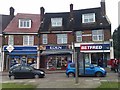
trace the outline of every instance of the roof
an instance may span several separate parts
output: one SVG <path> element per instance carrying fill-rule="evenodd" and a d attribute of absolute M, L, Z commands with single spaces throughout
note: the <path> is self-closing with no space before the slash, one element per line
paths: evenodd
<path fill-rule="evenodd" d="M 68 25 L 69 16 L 69 12 L 64 12 L 62 13 L 45 13 L 44 18 L 44 22 L 43 29 L 41 30 L 45 31 L 49 31 L 50 27 L 52 30 L 67 30 L 67 25 L 68 27 L 67 23 Z M 63 27 L 62 27 L 58 28 L 60 27 L 55 28 L 51 28 L 51 18 L 59 18 L 60 17 L 61 18 L 62 16 L 63 20 Z"/>
<path fill-rule="evenodd" d="M 105 15 L 104 18 L 101 12 L 101 8 L 99 7 L 97 8 L 84 9 L 80 10 L 74 10 L 74 23 L 73 27 L 76 31 L 78 28 L 78 30 L 93 29 L 108 28 L 112 27 L 111 26 L 109 22 L 106 17 Z M 95 21 L 96 19 L 95 23 L 82 23 L 82 14 L 87 14 L 88 13 L 95 13 Z"/>
<path fill-rule="evenodd" d="M 0 14 L 0 34 L 2 34 L 2 32 L 7 26 L 10 22 L 12 20 L 13 16 L 9 15 L 4 15 Z"/>
<path fill-rule="evenodd" d="M 0 14 L 0 46 L 2 46 L 2 33 L 3 31 L 7 26 L 10 22 L 14 16 L 8 15 L 6 15 Z"/>
<path fill-rule="evenodd" d="M 13 19 L 4 31 L 4 33 L 8 33 L 6 34 L 13 33 L 17 34 L 22 33 L 34 33 L 38 32 L 40 24 L 40 14 L 30 14 L 22 13 L 18 13 Z M 31 28 L 20 28 L 18 27 L 19 21 L 19 19 L 30 19 L 32 22 Z"/>
<path fill-rule="evenodd" d="M 58 30 L 59 31 L 63 30 L 64 31 L 69 31 L 71 30 L 71 26 L 73 26 L 72 28 L 75 30 L 83 30 L 94 29 L 98 29 L 105 28 L 110 29 L 111 27 L 111 25 L 105 15 L 103 18 L 101 11 L 101 7 L 98 7 L 96 8 L 83 9 L 79 10 L 73 10 L 73 16 L 74 20 L 72 24 L 70 26 L 70 12 L 54 13 L 46 13 L 44 16 L 44 20 L 43 29 L 41 29 L 41 32 Z M 82 14 L 86 14 L 89 13 L 95 13 L 96 21 L 95 23 L 84 23 L 83 25 L 82 20 Z M 52 28 L 51 25 L 51 18 L 56 18 L 54 17 L 58 18 L 56 17 L 62 17 L 63 19 L 63 26 L 58 28 Z M 102 26 L 101 24 L 102 22 Z"/>

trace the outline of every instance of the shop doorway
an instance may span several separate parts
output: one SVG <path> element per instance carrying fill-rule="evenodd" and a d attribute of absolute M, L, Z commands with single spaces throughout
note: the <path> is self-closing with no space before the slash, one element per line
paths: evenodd
<path fill-rule="evenodd" d="M 101 53 L 92 53 L 91 56 L 91 64 L 98 65 L 99 66 L 103 66 L 103 54 Z"/>

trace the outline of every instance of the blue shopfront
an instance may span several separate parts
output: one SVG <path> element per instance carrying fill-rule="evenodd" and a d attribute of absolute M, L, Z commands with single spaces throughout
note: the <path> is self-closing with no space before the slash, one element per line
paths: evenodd
<path fill-rule="evenodd" d="M 37 59 L 37 46 L 13 46 L 13 49 L 10 53 L 7 49 L 8 46 L 4 46 L 4 70 L 9 70 L 10 67 L 17 64 L 28 65 L 30 65 L 36 67 Z"/>

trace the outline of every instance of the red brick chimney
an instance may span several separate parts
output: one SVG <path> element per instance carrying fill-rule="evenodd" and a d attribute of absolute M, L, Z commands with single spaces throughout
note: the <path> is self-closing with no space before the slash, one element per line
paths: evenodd
<path fill-rule="evenodd" d="M 44 14 L 45 10 L 44 7 L 41 7 L 40 10 L 40 20 L 43 21 Z"/>
<path fill-rule="evenodd" d="M 10 15 L 13 16 L 14 16 L 14 11 L 15 11 L 13 7 L 10 7 L 9 11 L 10 9 Z"/>
<path fill-rule="evenodd" d="M 105 4 L 105 0 L 101 0 L 101 7 L 102 15 L 105 16 L 106 14 L 106 9 Z"/>

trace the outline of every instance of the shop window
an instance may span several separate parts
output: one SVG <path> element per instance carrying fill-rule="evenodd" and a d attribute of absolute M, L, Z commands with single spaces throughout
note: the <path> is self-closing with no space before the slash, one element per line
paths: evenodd
<path fill-rule="evenodd" d="M 67 44 L 67 34 L 57 34 L 57 44 Z"/>
<path fill-rule="evenodd" d="M 34 44 L 34 36 L 30 35 L 32 36 L 28 36 L 27 35 L 23 36 L 23 45 L 28 46 L 33 46 Z"/>
<path fill-rule="evenodd" d="M 103 30 L 92 30 L 92 40 L 95 41 L 103 41 L 104 39 L 104 34 Z"/>
<path fill-rule="evenodd" d="M 67 58 L 62 56 L 55 56 L 51 57 L 48 57 L 47 62 L 47 69 L 65 69 L 67 65 Z"/>

